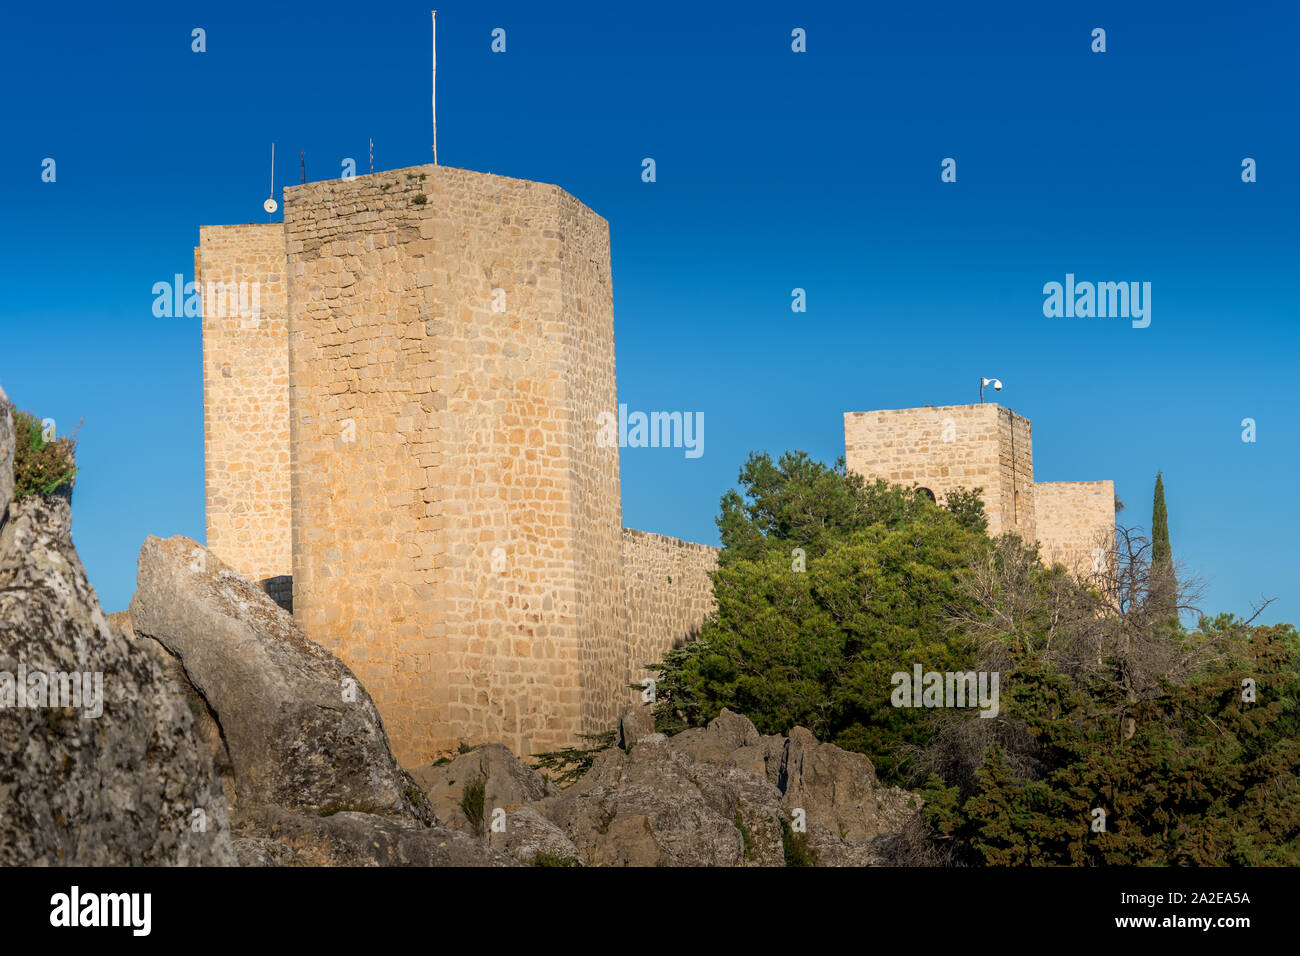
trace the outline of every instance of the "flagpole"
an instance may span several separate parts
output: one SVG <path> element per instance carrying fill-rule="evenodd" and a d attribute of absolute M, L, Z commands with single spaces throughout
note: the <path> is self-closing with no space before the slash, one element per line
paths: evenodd
<path fill-rule="evenodd" d="M 432 39 L 432 73 L 431 102 L 433 122 L 432 128 L 433 136 L 432 148 L 434 165 L 438 165 L 436 137 L 436 10 L 432 10 L 431 15 Z"/>

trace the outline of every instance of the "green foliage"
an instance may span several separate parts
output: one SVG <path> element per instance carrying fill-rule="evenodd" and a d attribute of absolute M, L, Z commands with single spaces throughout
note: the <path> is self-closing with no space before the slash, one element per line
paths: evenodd
<path fill-rule="evenodd" d="M 755 857 L 755 842 L 752 833 L 744 821 L 741 811 L 737 809 L 734 819 L 734 824 L 742 837 L 744 857 L 748 860 L 753 860 Z"/>
<path fill-rule="evenodd" d="M 977 493 L 955 492 L 960 514 L 937 507 L 923 493 L 879 482 L 867 486 L 859 477 L 791 453 L 774 465 L 767 455 L 752 455 L 740 473 L 749 504 L 734 490 L 723 497 L 719 524 L 725 545 L 713 583 L 718 609 L 697 640 L 667 654 L 658 668 L 656 727 L 668 732 L 709 721 L 725 707 L 748 716 L 762 733 L 784 733 L 797 724 L 846 748 L 869 753 L 882 777 L 891 778 L 896 768 L 895 750 L 902 744 L 924 742 L 931 717 L 926 711 L 891 707 L 888 692 L 891 674 L 920 662 L 928 669 L 956 669 L 971 664 L 972 644 L 949 623 L 964 598 L 958 575 L 986 539 L 977 530 L 985 519 Z M 803 548 L 804 571 L 794 547 Z"/>
<path fill-rule="evenodd" d="M 536 867 L 575 867 L 579 864 L 574 858 L 566 856 L 542 851 L 537 853 L 530 861 L 530 865 Z"/>
<path fill-rule="evenodd" d="M 467 783 L 464 787 L 459 805 L 462 811 L 476 832 L 481 832 L 484 819 L 485 786 L 486 782 L 485 778 L 480 776 Z"/>
<path fill-rule="evenodd" d="M 808 834 L 804 832 L 795 832 L 788 822 L 782 818 L 781 823 L 784 858 L 786 867 L 816 867 L 818 860 L 818 854 L 815 848 L 810 844 Z"/>
<path fill-rule="evenodd" d="M 1030 773 L 1013 770 L 1001 744 L 992 745 L 977 772 L 975 791 L 963 800 L 958 788 L 933 777 L 922 791 L 927 821 L 936 832 L 956 837 L 971 862 L 998 865 L 1079 865 L 1126 864 L 1193 866 L 1300 865 L 1300 637 L 1290 625 L 1238 629 L 1226 659 L 1204 669 L 1184 685 L 1166 685 L 1164 694 L 1131 706 L 1132 735 L 1117 734 L 1114 702 L 1028 659 L 1004 686 L 1002 719 L 1024 725 L 1036 766 Z M 1203 620 L 1197 638 L 1224 628 L 1225 619 Z M 1243 680 L 1254 679 L 1259 693 L 1255 702 L 1243 701 Z M 1094 809 L 1105 811 L 1105 832 L 1093 832 Z"/>
<path fill-rule="evenodd" d="M 767 453 L 752 453 L 740 470 L 739 481 L 745 491 L 729 490 L 722 498 L 718 523 L 723 549 L 719 557 L 722 564 L 740 560 L 758 560 L 775 548 L 788 555 L 793 547 L 803 548 L 809 556 L 824 554 L 843 536 L 881 524 L 890 530 L 902 527 L 933 504 L 923 492 L 878 481 L 869 484 L 860 476 L 846 471 L 843 457 L 832 468 L 810 458 L 805 452 L 785 452 L 775 464 Z M 978 488 L 971 493 L 958 488 L 947 496 L 960 510 L 959 522 L 974 530 L 983 531 L 984 514 Z"/>
<path fill-rule="evenodd" d="M 915 828 L 905 854 L 909 861 L 1004 865 L 1300 865 L 1300 635 L 1289 625 L 1260 627 L 1223 614 L 1184 630 L 1175 615 L 1185 596 L 1174 579 L 1161 477 L 1157 482 L 1152 539 L 1118 528 L 1111 573 L 1078 579 L 1064 567 L 1044 568 L 1035 545 L 1008 534 L 990 541 L 978 491 L 955 490 L 939 508 L 916 488 L 872 484 L 793 452 L 776 461 L 752 454 L 740 472 L 741 489 L 724 495 L 718 523 L 724 546 L 713 579 L 718 608 L 697 639 L 668 653 L 658 666 L 656 727 L 668 733 L 707 722 L 725 707 L 748 716 L 762 733 L 783 733 L 796 725 L 872 759 L 882 780 L 916 789 L 924 799 L 925 828 Z M 1000 676 L 1000 712 L 992 720 L 973 710 L 893 708 L 890 676 L 918 664 L 932 671 L 993 671 Z M 816 863 L 806 838 L 782 826 L 788 865 Z"/>
<path fill-rule="evenodd" d="M 1177 587 L 1174 571 L 1162 474 L 1158 472 L 1153 495 L 1153 506 L 1150 572 L 1154 608 L 1173 628 L 1178 626 Z"/>
<path fill-rule="evenodd" d="M 968 530 L 978 534 L 987 533 L 988 521 L 985 512 L 980 488 L 969 490 L 958 488 L 946 493 L 944 506 L 954 517 L 959 525 Z"/>
<path fill-rule="evenodd" d="M 1152 567 L 1162 567 L 1172 562 L 1169 534 L 1167 510 L 1165 500 L 1162 473 L 1158 472 L 1153 496 L 1152 539 Z"/>
<path fill-rule="evenodd" d="M 566 786 L 582 777 L 591 767 L 597 755 L 615 744 L 616 731 L 597 734 L 579 734 L 580 738 L 589 742 L 587 746 L 572 747 L 533 755 L 535 769 L 548 770 L 548 776 L 554 774 L 553 780 L 560 786 Z"/>
<path fill-rule="evenodd" d="M 31 413 L 15 410 L 13 416 L 15 435 L 15 453 L 14 462 L 15 498 L 20 499 L 29 495 L 51 495 L 66 486 L 71 486 L 78 471 L 75 461 L 76 440 L 75 434 L 48 441 L 44 438 L 41 420 Z"/>

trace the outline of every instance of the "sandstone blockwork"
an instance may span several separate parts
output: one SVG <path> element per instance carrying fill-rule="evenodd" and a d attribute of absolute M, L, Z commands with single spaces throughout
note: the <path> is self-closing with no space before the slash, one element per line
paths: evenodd
<path fill-rule="evenodd" d="M 196 282 L 202 291 L 205 478 L 207 544 L 215 554 L 261 586 L 286 608 L 291 599 L 287 583 L 292 567 L 290 512 L 290 447 L 288 325 L 285 238 L 282 225 L 202 226 L 199 246 L 195 251 Z"/>
<path fill-rule="evenodd" d="M 865 477 L 927 488 L 941 504 L 948 492 L 958 487 L 981 488 L 991 536 L 1013 531 L 1026 540 L 1039 542 L 1043 560 L 1050 565 L 1059 561 L 1078 574 L 1091 573 L 1099 556 L 1112 550 L 1114 532 L 1114 489 L 1112 481 L 1068 482 L 1038 482 L 1034 480 L 1031 421 L 991 402 L 979 404 L 845 413 L 846 468 Z"/>
<path fill-rule="evenodd" d="M 1040 482 L 1035 484 L 1036 506 L 1038 516 L 1038 536 L 1043 561 L 1048 564 L 1061 563 L 1074 573 L 1083 576 L 1115 570 L 1108 564 L 1115 545 L 1115 493 L 1113 481 L 1106 480 L 1078 482 Z"/>
<path fill-rule="evenodd" d="M 265 313 L 279 307 L 285 338 L 254 341 L 237 317 L 205 317 L 205 407 L 209 437 L 209 546 L 276 596 L 291 580 L 293 613 L 306 634 L 341 657 L 370 691 L 384 719 L 399 761 L 411 766 L 462 743 L 501 742 L 522 755 L 563 747 L 614 725 L 642 668 L 700 626 L 712 607 L 710 583 L 696 569 L 716 561 L 716 549 L 644 534 L 666 550 L 661 558 L 631 547 L 636 588 L 629 611 L 617 449 L 596 442 L 598 416 L 617 407 L 609 224 L 558 187 L 445 167 L 426 166 L 286 189 L 284 225 L 205 228 L 198 256 L 205 274 L 288 276 L 280 299 L 262 298 Z M 267 488 L 234 452 L 247 438 L 242 416 L 256 419 L 284 451 L 284 490 Z M 697 594 L 652 611 L 635 604 L 657 590 L 639 577 L 643 567 L 690 582 Z M 256 384 L 221 371 L 242 357 L 261 372 Z M 261 538 L 237 534 L 254 515 L 261 515 Z"/>
<path fill-rule="evenodd" d="M 623 532 L 623 561 L 627 615 L 628 684 L 639 684 L 654 675 L 645 665 L 659 662 L 666 650 L 679 646 L 697 635 L 701 624 L 715 609 L 711 574 L 718 566 L 718 549 L 656 534 L 625 528 Z"/>

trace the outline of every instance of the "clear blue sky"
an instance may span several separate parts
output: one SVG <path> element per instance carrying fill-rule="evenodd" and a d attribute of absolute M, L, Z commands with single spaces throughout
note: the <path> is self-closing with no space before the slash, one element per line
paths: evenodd
<path fill-rule="evenodd" d="M 816 3 L 438 3 L 439 159 L 445 164 L 559 184 L 611 221 L 620 400 L 634 409 L 704 411 L 705 455 L 687 460 L 680 450 L 625 449 L 622 464 L 625 525 L 715 543 L 717 502 L 749 450 L 802 449 L 829 462 L 843 453 L 843 411 L 973 402 L 981 373 L 1004 380 L 1000 402 L 1033 419 L 1038 480 L 1114 479 L 1129 523 L 1149 525 L 1153 476 L 1164 470 L 1175 556 L 1209 580 L 1206 609 L 1244 612 L 1262 595 L 1279 598 L 1262 619 L 1297 620 L 1300 433 L 1294 378 L 1299 345 L 1296 4 L 944 3 L 835 5 Z M 365 170 L 368 137 L 374 136 L 376 170 L 429 162 L 429 4 L 24 4 L 8 10 L 0 50 L 3 77 L 4 289 L 0 381 L 19 406 L 82 428 L 74 527 L 76 542 L 107 611 L 127 606 L 145 534 L 205 536 L 199 320 L 154 318 L 151 285 L 191 271 L 199 225 L 265 221 L 270 142 L 277 144 L 276 186 L 298 182 L 300 149 L 311 180 L 339 177 L 345 156 Z M 1044 318 L 1042 286 L 1070 272 L 1082 279 L 1152 282 L 1152 322 Z M 940 183 L 942 158 L 957 159 L 958 182 Z M 808 313 L 791 313 L 792 288 L 807 289 Z M 1241 182 L 1242 158 L 1258 161 L 1258 183 Z M 792 28 L 806 29 L 808 53 L 791 53 Z M 1092 28 L 1107 30 L 1107 53 L 1090 52 Z M 207 53 L 191 53 L 192 28 L 206 29 Z M 57 182 L 41 183 L 42 158 L 57 160 Z M 656 159 L 658 182 L 641 182 L 642 158 Z M 494 27 L 506 29 L 506 53 L 489 50 Z M 1244 417 L 1257 420 L 1258 442 L 1241 441 Z"/>

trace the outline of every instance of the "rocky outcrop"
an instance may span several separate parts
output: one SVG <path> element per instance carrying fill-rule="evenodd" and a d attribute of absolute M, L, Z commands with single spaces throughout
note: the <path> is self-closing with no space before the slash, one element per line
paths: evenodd
<path fill-rule="evenodd" d="M 419 826 L 394 817 L 348 811 L 321 816 L 308 815 L 277 808 L 263 808 L 247 812 L 241 826 L 250 834 L 235 840 L 241 866 L 438 866 L 469 867 L 519 865 L 515 859 L 466 834 L 437 825 Z"/>
<path fill-rule="evenodd" d="M 488 844 L 517 860 L 536 865 L 569 866 L 584 866 L 583 855 L 562 829 L 531 806 L 504 807 L 497 825 L 489 824 Z"/>
<path fill-rule="evenodd" d="M 598 756 L 591 770 L 567 791 L 536 804 L 536 810 L 556 824 L 573 841 L 587 864 L 602 866 L 728 866 L 783 865 L 780 793 L 764 778 L 747 771 L 695 760 L 672 746 L 667 737 L 657 734 L 642 739 L 627 753 L 613 747 Z"/>
<path fill-rule="evenodd" d="M 226 806 L 207 751 L 195 738 L 193 715 L 151 657 L 108 624 L 71 541 L 70 495 L 8 499 L 10 483 L 0 478 L 0 505 L 9 505 L 9 518 L 0 529 L 0 865 L 233 865 L 236 861 Z M 14 451 L 7 416 L 0 415 L 1 474 L 8 476 Z"/>
<path fill-rule="evenodd" d="M 613 748 L 599 755 L 590 772 L 570 789 L 534 805 L 575 843 L 587 863 L 598 865 L 692 865 L 725 866 L 784 865 L 795 855 L 792 845 L 804 844 L 798 855 L 829 866 L 857 866 L 883 863 L 890 838 L 915 822 L 921 800 L 906 791 L 880 786 L 869 759 L 817 741 L 805 728 L 794 728 L 788 737 L 760 735 L 748 719 L 726 710 L 706 727 L 690 729 L 670 738 L 659 733 L 641 738 L 628 753 Z"/>
<path fill-rule="evenodd" d="M 487 744 L 444 762 L 431 764 L 412 771 L 411 776 L 428 798 L 437 817 L 447 825 L 463 832 L 487 833 L 486 824 L 495 808 L 508 808 L 542 799 L 550 793 L 550 785 L 542 775 L 522 763 L 502 744 Z M 473 804 L 469 811 L 477 818 L 472 821 L 466 811 L 467 802 Z"/>
<path fill-rule="evenodd" d="M 192 540 L 180 537 L 163 540 L 150 536 L 140 551 L 137 590 L 130 607 L 130 622 L 136 635 L 153 639 L 176 658 L 185 676 L 214 716 L 232 768 L 235 804 L 241 811 L 270 806 L 314 813 L 354 812 L 395 815 L 424 824 L 432 818 L 418 790 L 395 762 L 378 711 L 366 690 L 339 659 L 301 634 L 290 616 L 257 587 Z"/>
<path fill-rule="evenodd" d="M 789 811 L 804 809 L 809 831 L 813 845 L 860 844 L 902 830 L 919 807 L 919 799 L 906 791 L 880 786 L 870 760 L 865 755 L 849 752 L 828 743 L 819 743 L 810 731 L 802 727 L 794 727 L 786 740 L 780 767 L 780 784 L 783 791 L 783 806 Z"/>
<path fill-rule="evenodd" d="M 129 611 L 122 611 L 107 615 L 108 623 L 153 659 L 163 677 L 171 683 L 175 693 L 183 698 L 194 719 L 194 730 L 196 737 L 209 752 L 216 776 L 220 783 L 228 807 L 235 807 L 234 768 L 219 725 L 212 710 L 199 692 L 190 683 L 179 660 L 150 638 L 137 638 L 131 623 Z"/>
<path fill-rule="evenodd" d="M 582 854 L 561 829 L 528 804 L 548 797 L 555 791 L 547 778 L 525 765 L 501 744 L 486 744 L 461 755 L 412 770 L 411 775 L 427 796 L 438 818 L 450 828 L 486 841 L 490 846 L 524 862 L 535 862 L 540 857 L 550 861 L 581 865 Z"/>
<path fill-rule="evenodd" d="M 511 866 L 531 847 L 561 847 L 562 834 L 546 834 L 546 822 L 519 818 L 514 856 L 483 838 L 443 825 L 415 781 L 395 763 L 378 712 L 366 691 L 342 662 L 301 634 L 290 617 L 257 587 L 189 538 L 149 539 L 141 550 L 137 591 L 128 614 L 115 615 L 115 625 L 141 645 L 151 645 L 160 670 L 187 688 L 189 706 L 198 714 L 201 736 L 216 761 L 229 767 L 234 847 L 242 866 Z M 516 762 L 504 748 L 489 748 L 455 768 L 499 781 L 496 792 L 516 803 L 545 794 L 545 781 Z M 450 795 L 454 784 L 449 777 L 441 789 Z"/>
<path fill-rule="evenodd" d="M 648 705 L 642 705 L 626 709 L 620 717 L 615 742 L 621 749 L 628 751 L 639 741 L 655 732 L 654 720 L 652 707 Z"/>
<path fill-rule="evenodd" d="M 921 801 L 905 791 L 880 786 L 868 758 L 819 742 L 804 728 L 796 728 L 787 736 L 761 736 L 748 719 L 725 710 L 706 727 L 691 729 L 672 737 L 652 732 L 635 710 L 624 714 L 616 740 L 633 742 L 628 750 L 613 746 L 598 754 L 590 770 L 568 789 L 559 790 L 499 745 L 488 745 L 411 773 L 448 825 L 522 861 L 603 866 L 785 866 L 796 860 L 832 866 L 863 866 L 886 862 L 890 841 L 916 821 Z"/>

